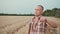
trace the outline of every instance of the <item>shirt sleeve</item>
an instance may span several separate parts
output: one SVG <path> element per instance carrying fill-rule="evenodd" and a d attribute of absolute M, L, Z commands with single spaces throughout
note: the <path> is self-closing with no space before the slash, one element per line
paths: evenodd
<path fill-rule="evenodd" d="M 29 24 L 33 24 L 32 20 L 33 18 L 33 17 L 29 20 Z"/>

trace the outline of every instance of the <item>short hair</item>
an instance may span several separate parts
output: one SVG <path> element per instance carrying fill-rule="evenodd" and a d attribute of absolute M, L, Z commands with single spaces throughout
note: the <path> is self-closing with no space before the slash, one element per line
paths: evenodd
<path fill-rule="evenodd" d="M 41 5 L 36 5 L 39 6 L 43 9 L 41 10 L 44 10 L 44 7 Z"/>

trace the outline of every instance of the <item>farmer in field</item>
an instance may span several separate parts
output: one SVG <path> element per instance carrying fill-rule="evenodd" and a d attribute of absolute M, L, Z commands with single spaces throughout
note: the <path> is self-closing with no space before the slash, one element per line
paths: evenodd
<path fill-rule="evenodd" d="M 29 30 L 28 34 L 46 34 L 45 30 L 46 32 L 46 27 L 49 25 L 54 28 L 57 28 L 56 22 L 55 24 L 54 22 L 50 20 L 46 20 L 48 19 L 42 16 L 44 8 L 43 6 L 39 5 L 37 5 L 35 9 L 35 15 L 31 20 L 29 26 Z M 48 25 L 47 26 L 47 24 L 48 24 Z"/>

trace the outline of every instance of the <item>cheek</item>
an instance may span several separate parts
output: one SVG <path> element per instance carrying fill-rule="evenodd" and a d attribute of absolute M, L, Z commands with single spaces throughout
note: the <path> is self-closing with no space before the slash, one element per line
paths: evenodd
<path fill-rule="evenodd" d="M 41 12 L 37 11 L 34 13 L 38 14 Z"/>
<path fill-rule="evenodd" d="M 37 11 L 38 15 L 39 14 L 43 13 L 41 11 Z"/>
<path fill-rule="evenodd" d="M 36 15 L 39 15 L 41 13 L 38 11 L 37 10 Z"/>
<path fill-rule="evenodd" d="M 35 11 L 36 14 L 42 14 L 42 11 Z"/>

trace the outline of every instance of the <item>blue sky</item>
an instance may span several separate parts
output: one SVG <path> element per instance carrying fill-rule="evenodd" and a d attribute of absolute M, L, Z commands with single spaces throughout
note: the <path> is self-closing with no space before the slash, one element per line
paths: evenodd
<path fill-rule="evenodd" d="M 19 13 L 23 14 L 26 13 L 24 14 L 30 13 L 28 14 L 33 13 L 34 13 L 34 9 L 36 5 L 43 5 L 45 10 L 48 9 L 56 8 L 60 8 L 60 0 L 0 0 L 0 13 L 4 13 L 13 14 L 21 14 Z"/>

